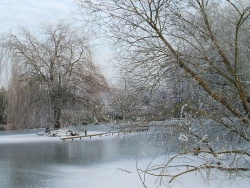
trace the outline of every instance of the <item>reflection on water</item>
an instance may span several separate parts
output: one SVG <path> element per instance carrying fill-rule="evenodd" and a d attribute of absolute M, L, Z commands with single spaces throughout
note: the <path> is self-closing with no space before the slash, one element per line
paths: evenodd
<path fill-rule="evenodd" d="M 141 143 L 138 135 L 133 135 L 119 141 L 115 141 L 111 138 L 95 139 L 87 139 L 63 142 L 59 140 L 58 141 L 48 142 L 24 143 L 0 144 L 0 187 L 26 187 L 50 187 L 51 183 L 57 179 L 66 178 L 58 169 L 62 167 L 72 167 L 86 168 L 90 166 L 126 159 L 135 159 L 138 150 L 146 155 L 150 155 L 155 148 L 139 144 Z"/>

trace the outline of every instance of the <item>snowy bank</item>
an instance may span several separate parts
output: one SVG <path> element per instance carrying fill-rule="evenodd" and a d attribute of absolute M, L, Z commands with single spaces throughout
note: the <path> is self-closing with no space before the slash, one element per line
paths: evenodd
<path fill-rule="evenodd" d="M 0 144 L 13 143 L 25 143 L 40 142 L 44 142 L 59 141 L 59 139 L 55 137 L 39 136 L 33 133 L 34 134 L 24 134 L 8 135 L 1 135 L 0 138 Z"/>

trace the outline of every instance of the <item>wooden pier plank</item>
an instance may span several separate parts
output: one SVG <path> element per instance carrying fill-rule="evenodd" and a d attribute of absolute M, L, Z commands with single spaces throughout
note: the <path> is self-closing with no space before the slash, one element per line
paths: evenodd
<path fill-rule="evenodd" d="M 70 140 L 71 138 L 72 142 L 74 138 L 75 139 L 79 138 L 81 141 L 81 138 L 85 138 L 89 137 L 89 138 L 97 136 L 101 136 L 100 137 L 104 135 L 110 134 L 114 135 L 113 134 L 125 133 L 140 132 L 148 131 L 148 128 L 140 128 L 142 129 L 126 130 L 122 131 L 105 133 L 101 133 L 86 135 L 70 136 L 65 137 L 61 138 L 60 139 L 64 141 L 66 140 Z"/>
<path fill-rule="evenodd" d="M 84 135 L 75 136 L 71 136 L 60 138 L 60 139 L 64 141 L 67 140 L 71 139 L 72 140 L 77 138 L 81 138 L 79 139 L 84 138 L 90 137 L 89 138 L 96 136 L 100 136 L 100 137 L 106 133 L 98 133 L 98 134 Z"/>

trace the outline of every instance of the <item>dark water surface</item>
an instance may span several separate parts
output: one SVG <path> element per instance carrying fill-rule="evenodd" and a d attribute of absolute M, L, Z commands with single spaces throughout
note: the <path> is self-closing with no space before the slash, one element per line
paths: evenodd
<path fill-rule="evenodd" d="M 155 148 L 152 146 L 142 144 L 141 139 L 143 135 L 139 134 L 132 134 L 124 139 L 114 140 L 114 137 L 109 137 L 90 139 L 86 139 L 62 142 L 58 137 L 58 140 L 49 141 L 16 143 L 0 143 L 0 188 L 15 188 L 51 187 L 57 187 L 55 182 L 59 182 L 64 179 L 69 178 L 62 171 L 62 169 L 77 168 L 81 169 L 86 169 L 93 166 L 102 164 L 111 163 L 121 160 L 135 160 L 137 154 L 141 152 L 145 155 L 153 155 Z M 89 187 L 87 186 L 79 186 L 82 187 Z M 1 134 L 0 137 L 4 137 Z M 62 184 L 60 187 L 64 187 Z"/>

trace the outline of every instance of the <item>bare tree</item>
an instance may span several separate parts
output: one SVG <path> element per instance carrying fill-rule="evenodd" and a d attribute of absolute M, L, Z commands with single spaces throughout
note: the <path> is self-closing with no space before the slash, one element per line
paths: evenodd
<path fill-rule="evenodd" d="M 62 21 L 57 23 L 46 24 L 41 27 L 40 33 L 36 34 L 24 28 L 17 34 L 9 33 L 4 36 L 4 40 L 2 44 L 7 52 L 11 55 L 11 60 L 13 69 L 14 87 L 15 96 L 19 95 L 22 91 L 29 94 L 27 108 L 34 106 L 37 108 L 46 110 L 47 109 L 52 109 L 54 124 L 55 129 L 60 128 L 61 111 L 69 104 L 73 105 L 77 103 L 81 103 L 87 106 L 93 95 L 97 96 L 97 94 L 105 89 L 107 85 L 105 78 L 101 74 L 97 67 L 92 60 L 92 52 L 85 33 L 80 32 L 80 29 Z"/>
<path fill-rule="evenodd" d="M 81 8 L 90 13 L 90 24 L 98 21 L 98 26 L 105 26 L 110 37 L 115 41 L 117 53 L 120 57 L 119 61 L 125 64 L 124 68 L 133 78 L 138 85 L 149 88 L 154 88 L 166 82 L 173 85 L 178 82 L 182 83 L 183 92 L 188 93 L 196 98 L 180 103 L 181 119 L 184 112 L 188 110 L 186 120 L 174 122 L 178 130 L 179 138 L 175 134 L 176 142 L 181 142 L 182 152 L 161 167 L 146 169 L 145 173 L 162 177 L 169 177 L 171 181 L 181 175 L 190 172 L 204 170 L 216 169 L 228 172 L 249 171 L 250 111 L 249 65 L 249 48 L 250 8 L 249 1 L 186 0 L 182 1 L 174 0 L 130 0 L 126 1 L 114 0 L 105 1 L 97 0 L 74 0 Z M 171 162 L 179 157 L 197 153 L 204 163 L 200 165 L 175 165 L 183 171 L 174 174 L 169 173 L 173 167 Z M 230 160 L 221 162 L 218 156 L 222 154 L 230 155 Z M 158 169 L 159 174 L 155 173 Z"/>

